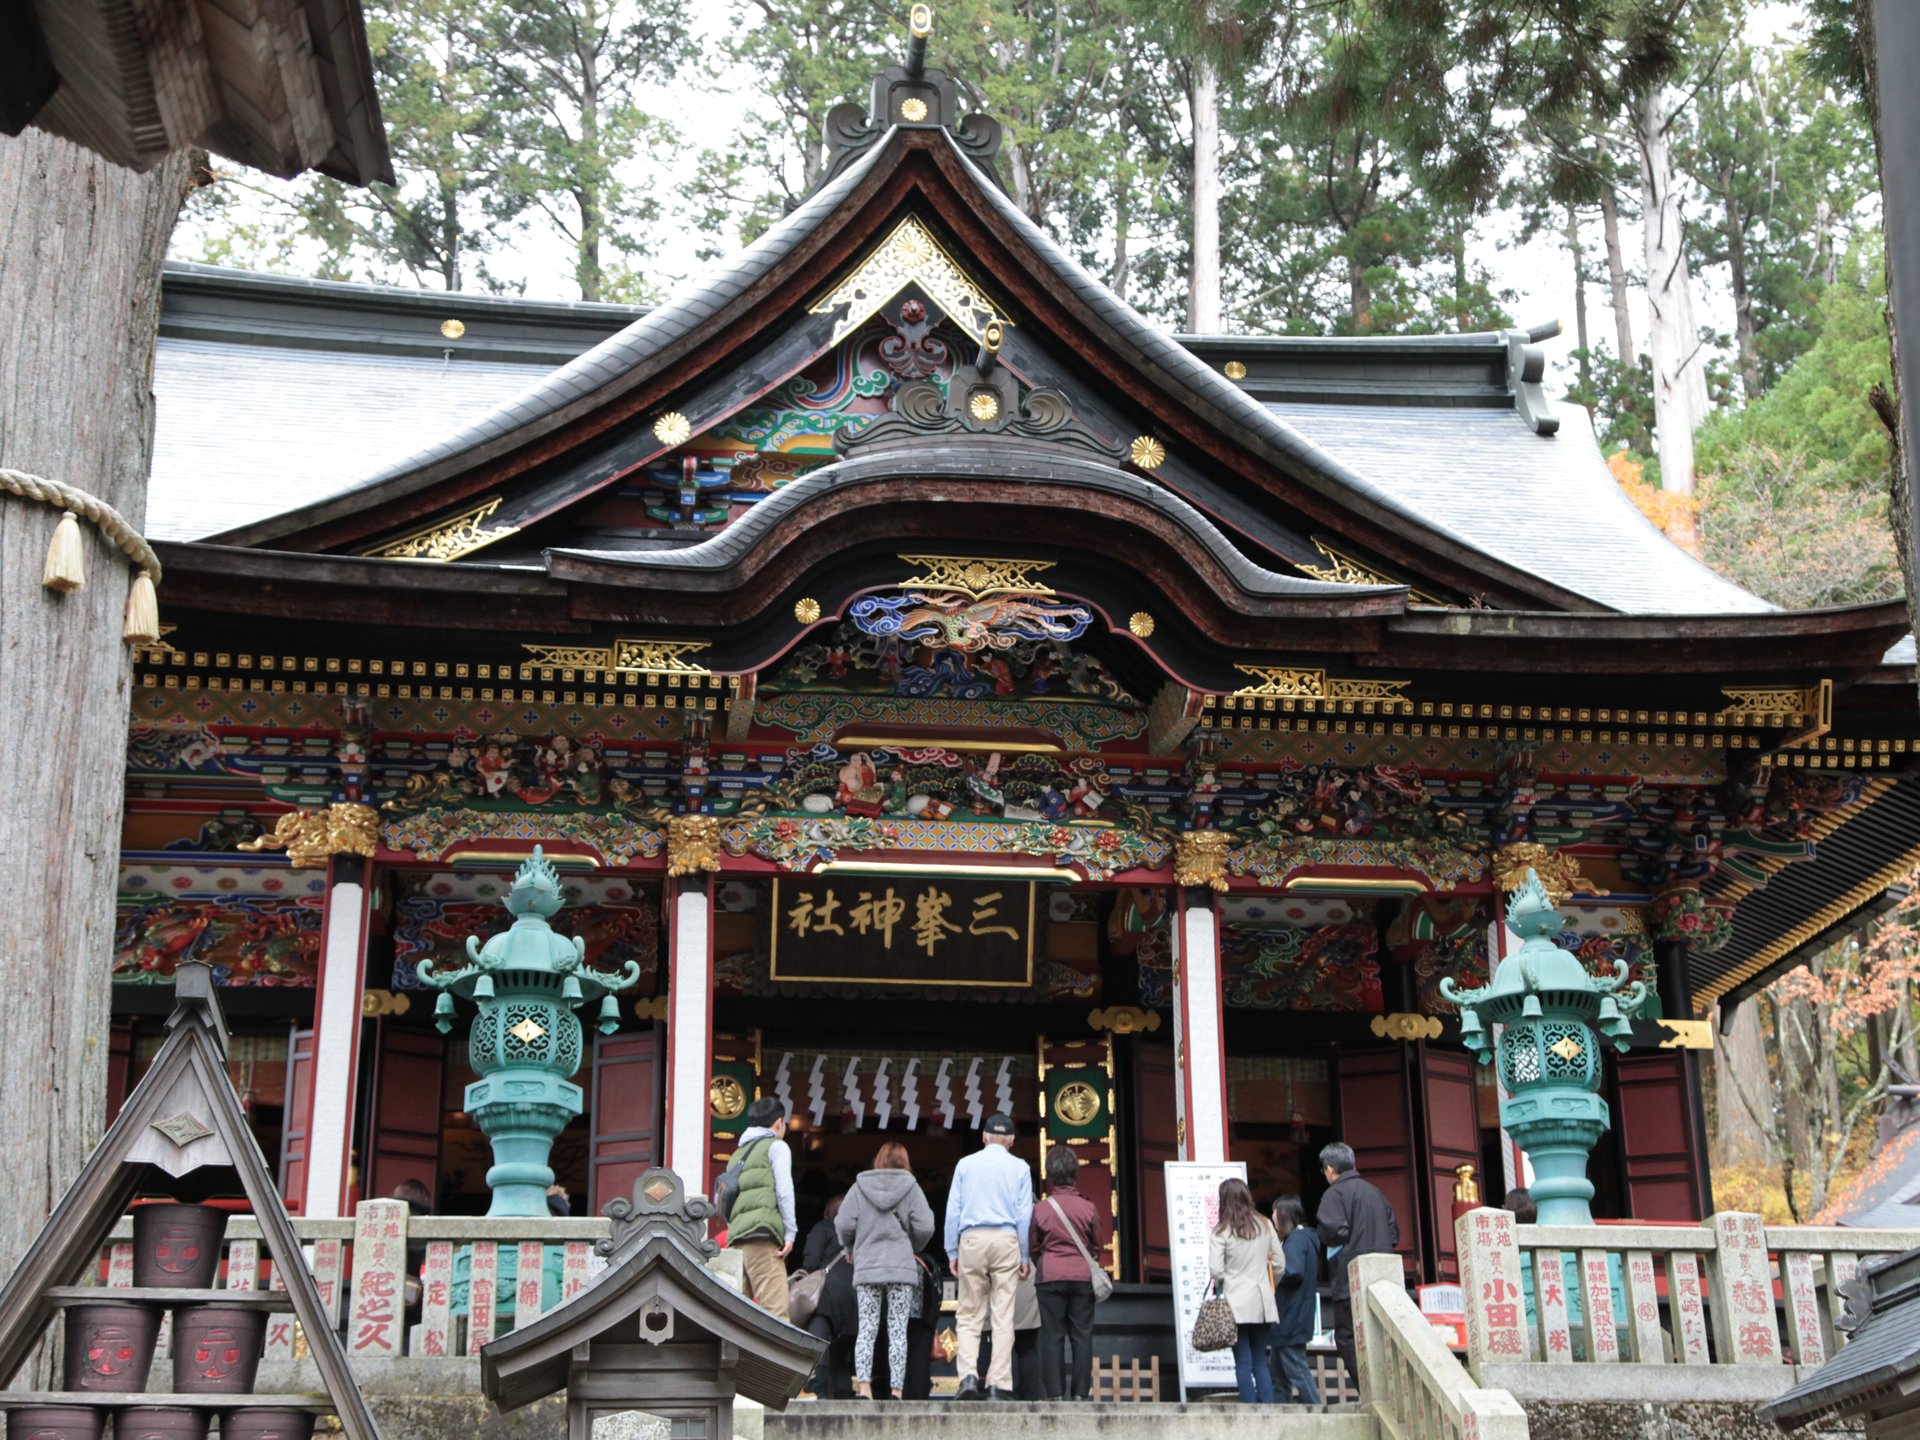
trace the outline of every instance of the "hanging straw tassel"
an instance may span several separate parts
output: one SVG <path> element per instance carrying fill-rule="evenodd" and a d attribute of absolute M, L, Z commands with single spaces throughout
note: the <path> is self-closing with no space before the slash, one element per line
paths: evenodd
<path fill-rule="evenodd" d="M 85 585 L 82 536 L 75 511 L 69 509 L 64 512 L 51 540 L 46 559 L 42 584 L 46 588 L 62 592 L 70 592 Z"/>
<path fill-rule="evenodd" d="M 138 569 L 135 574 L 128 593 L 123 628 L 123 639 L 138 644 L 155 644 L 160 638 L 156 590 L 150 574 L 144 569 Z"/>

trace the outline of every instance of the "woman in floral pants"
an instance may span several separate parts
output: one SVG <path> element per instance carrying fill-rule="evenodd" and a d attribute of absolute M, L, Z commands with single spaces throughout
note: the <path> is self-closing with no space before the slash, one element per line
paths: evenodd
<path fill-rule="evenodd" d="M 924 1193 L 910 1171 L 907 1150 L 898 1142 L 889 1142 L 875 1155 L 874 1168 L 861 1174 L 847 1195 L 835 1220 L 837 1235 L 852 1261 L 858 1322 L 855 1349 L 855 1391 L 871 1400 L 874 1351 L 883 1312 L 889 1336 L 888 1369 L 894 1398 L 901 1398 L 907 1366 L 907 1325 L 920 1282 L 915 1256 L 933 1235 L 934 1218 Z"/>

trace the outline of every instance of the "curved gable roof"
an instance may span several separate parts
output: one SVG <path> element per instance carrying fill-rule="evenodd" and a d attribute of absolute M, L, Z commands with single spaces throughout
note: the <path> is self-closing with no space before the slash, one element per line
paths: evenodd
<path fill-rule="evenodd" d="M 480 468 L 510 466 L 516 452 L 565 446 L 564 429 L 592 417 L 692 350 L 707 331 L 738 317 L 819 241 L 831 218 L 898 165 L 907 140 L 949 162 L 938 168 L 1024 252 L 1032 275 L 1101 332 L 1107 355 L 1185 401 L 1201 424 L 1225 433 L 1372 533 L 1346 542 L 1368 550 L 1405 541 L 1399 565 L 1423 553 L 1445 559 L 1452 588 L 1472 595 L 1478 578 L 1500 603 L 1650 613 L 1743 612 L 1768 607 L 1692 560 L 1645 522 L 1608 477 L 1589 435 L 1536 435 L 1507 407 L 1449 410 L 1257 399 L 1122 302 L 1057 246 L 965 157 L 943 131 L 915 135 L 894 130 L 821 188 L 745 253 L 681 295 L 442 436 L 343 488 L 320 475 L 294 508 L 231 526 L 210 539 L 226 544 L 310 546 L 307 540 L 376 507 L 430 499 L 438 487 Z M 1246 510 L 1209 505 L 1208 477 L 1196 476 L 1185 486 L 1172 466 L 1154 478 L 1243 534 Z M 466 366 L 460 393 L 463 405 L 515 377 Z M 1316 518 L 1339 536 L 1330 511 Z M 1499 336 L 1461 338 L 1499 345 Z"/>

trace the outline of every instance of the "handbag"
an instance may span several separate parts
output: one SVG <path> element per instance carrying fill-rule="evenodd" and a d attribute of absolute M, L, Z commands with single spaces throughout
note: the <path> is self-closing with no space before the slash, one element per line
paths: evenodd
<path fill-rule="evenodd" d="M 1062 1222 L 1072 1243 L 1089 1268 L 1094 1301 L 1098 1305 L 1111 1297 L 1114 1289 L 1114 1282 L 1106 1270 L 1094 1261 L 1090 1252 L 1064 1211 L 1050 1195 L 1047 1202 Z"/>
<path fill-rule="evenodd" d="M 1222 1286 L 1216 1285 L 1214 1294 L 1202 1302 L 1196 1315 L 1190 1341 L 1195 1350 L 1204 1353 L 1214 1352 L 1232 1348 L 1238 1337 L 1238 1325 L 1230 1304 L 1220 1292 Z"/>
<path fill-rule="evenodd" d="M 837 1255 L 824 1267 L 811 1273 L 799 1272 L 789 1281 L 789 1319 L 794 1326 L 804 1328 L 819 1309 L 829 1273 L 835 1265 L 842 1263 L 845 1255 Z"/>

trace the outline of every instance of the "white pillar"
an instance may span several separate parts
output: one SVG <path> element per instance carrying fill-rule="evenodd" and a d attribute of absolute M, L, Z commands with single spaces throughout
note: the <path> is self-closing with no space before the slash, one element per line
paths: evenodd
<path fill-rule="evenodd" d="M 1204 887 L 1184 887 L 1181 897 L 1176 962 L 1176 1046 L 1180 1061 L 1182 1109 L 1186 1124 L 1184 1157 L 1190 1161 L 1223 1162 L 1228 1158 L 1223 992 L 1220 950 L 1220 929 L 1213 893 Z"/>
<path fill-rule="evenodd" d="M 354 856 L 336 856 L 331 860 L 322 939 L 322 959 L 315 1001 L 311 1110 L 306 1139 L 306 1178 L 302 1213 L 309 1218 L 339 1218 L 349 1213 L 346 1205 L 356 1102 L 367 935 L 366 862 Z"/>
<path fill-rule="evenodd" d="M 706 1194 L 710 1139 L 710 1088 L 712 1061 L 712 894 L 710 877 L 704 874 L 680 878 L 673 896 L 668 967 L 666 1127 L 665 1165 L 677 1173 L 689 1194 Z"/>

